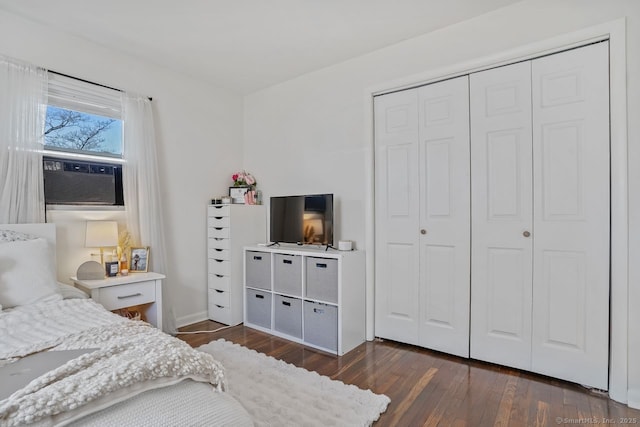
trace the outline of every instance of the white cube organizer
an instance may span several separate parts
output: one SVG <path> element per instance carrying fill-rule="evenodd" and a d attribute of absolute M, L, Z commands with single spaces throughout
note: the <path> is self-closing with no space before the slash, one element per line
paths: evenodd
<path fill-rule="evenodd" d="M 365 255 L 363 251 L 342 252 L 311 248 L 287 248 L 245 247 L 245 325 L 266 332 L 325 351 L 340 355 L 346 353 L 365 341 Z"/>

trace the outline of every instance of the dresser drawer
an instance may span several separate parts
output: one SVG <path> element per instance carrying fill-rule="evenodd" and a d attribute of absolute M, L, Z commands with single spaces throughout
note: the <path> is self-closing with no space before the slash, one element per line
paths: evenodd
<path fill-rule="evenodd" d="M 227 325 L 231 324 L 231 311 L 229 307 L 221 306 L 211 303 L 208 306 L 208 313 L 209 319 L 213 320 L 220 323 L 227 324 Z"/>
<path fill-rule="evenodd" d="M 228 238 L 209 238 L 208 241 L 208 246 L 209 248 L 220 249 L 230 249 L 230 242 Z"/>
<path fill-rule="evenodd" d="M 209 274 L 216 274 L 229 276 L 231 269 L 231 262 L 223 260 L 209 259 L 208 262 L 209 269 L 208 270 Z"/>
<path fill-rule="evenodd" d="M 209 274 L 208 281 L 208 289 L 217 289 L 226 291 L 230 291 L 230 276 L 228 276 L 217 274 Z"/>
<path fill-rule="evenodd" d="M 208 289 L 208 295 L 209 299 L 208 300 L 209 304 L 213 304 L 218 306 L 229 307 L 230 303 L 230 299 L 229 292 L 227 291 L 215 289 Z"/>
<path fill-rule="evenodd" d="M 230 216 L 230 206 L 228 205 L 210 205 L 207 212 L 209 217 L 217 217 L 222 216 L 226 217 Z"/>
<path fill-rule="evenodd" d="M 146 281 L 144 282 L 134 283 L 123 285 L 106 287 L 100 289 L 98 302 L 108 310 L 113 310 L 153 302 L 155 301 L 155 281 Z"/>
<path fill-rule="evenodd" d="M 226 216 L 214 216 L 216 217 L 209 216 L 207 221 L 209 227 L 229 227 L 230 225 L 230 217 Z"/>
<path fill-rule="evenodd" d="M 208 258 L 212 259 L 229 260 L 230 260 L 230 252 L 228 249 L 216 248 L 209 248 L 208 251 Z"/>
<path fill-rule="evenodd" d="M 227 227 L 208 227 L 208 237 L 211 238 L 228 238 L 229 236 L 229 228 Z"/>

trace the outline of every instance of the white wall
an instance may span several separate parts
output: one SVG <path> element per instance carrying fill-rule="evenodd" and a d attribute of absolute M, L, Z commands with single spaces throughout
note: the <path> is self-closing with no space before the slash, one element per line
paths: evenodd
<path fill-rule="evenodd" d="M 244 165 L 258 177 L 266 199 L 272 195 L 317 192 L 333 192 L 342 205 L 337 220 L 338 239 L 355 239 L 359 248 L 368 247 L 373 237 L 366 228 L 368 199 L 365 189 L 368 185 L 367 159 L 370 154 L 371 142 L 367 137 L 371 114 L 364 101 L 367 88 L 393 85 L 394 80 L 406 82 L 407 76 L 427 74 L 434 70 L 447 69 L 508 50 L 624 17 L 627 21 L 627 72 L 629 164 L 629 207 L 630 227 L 629 308 L 628 379 L 629 398 L 635 406 L 640 406 L 640 330 L 640 265 L 632 260 L 640 259 L 640 169 L 634 166 L 640 163 L 640 121 L 634 119 L 640 116 L 640 3 L 636 0 L 528 0 L 482 16 L 292 80 L 245 97 L 244 134 Z"/>
<path fill-rule="evenodd" d="M 26 21 L 14 15 L 0 11 L 0 54 L 16 58 L 56 71 L 91 81 L 153 97 L 154 114 L 159 147 L 158 151 L 164 200 L 163 201 L 171 275 L 166 282 L 164 293 L 165 306 L 172 309 L 180 324 L 206 318 L 206 233 L 205 206 L 212 197 L 226 193 L 233 170 L 242 167 L 242 98 L 233 93 L 170 71 L 89 42 L 54 31 L 48 27 Z M 58 234 L 63 237 L 58 251 L 59 278 L 67 282 L 70 275 L 90 252 L 81 247 L 84 240 L 84 223 L 85 219 L 114 218 L 124 225 L 122 213 L 54 211 L 49 213 L 48 218 L 59 224 Z"/>

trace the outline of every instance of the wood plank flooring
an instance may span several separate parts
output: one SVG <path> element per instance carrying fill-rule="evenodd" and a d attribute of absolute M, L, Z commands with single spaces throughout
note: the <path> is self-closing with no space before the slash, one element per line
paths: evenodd
<path fill-rule="evenodd" d="M 457 426 L 461 427 L 506 426 L 610 425 L 640 424 L 640 411 L 610 400 L 606 395 L 588 390 L 577 385 L 513 369 L 456 357 L 412 346 L 389 341 L 366 342 L 341 358 L 239 325 L 213 333 L 177 336 L 194 347 L 222 338 L 340 381 L 389 396 L 392 402 L 375 426 Z M 180 331 L 212 330 L 224 326 L 211 321 L 204 321 L 180 329 Z"/>

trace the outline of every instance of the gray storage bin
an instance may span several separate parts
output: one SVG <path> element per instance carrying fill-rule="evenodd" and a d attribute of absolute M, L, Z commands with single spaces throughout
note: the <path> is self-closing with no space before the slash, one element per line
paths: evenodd
<path fill-rule="evenodd" d="M 338 348 L 338 330 L 337 307 L 331 305 L 304 300 L 304 341 L 311 344 L 336 352 Z"/>
<path fill-rule="evenodd" d="M 302 338 L 302 300 L 297 298 L 289 297 L 276 294 L 274 296 L 274 329 L 278 331 L 297 338 Z"/>
<path fill-rule="evenodd" d="M 271 252 L 246 251 L 246 267 L 245 271 L 246 277 L 246 286 L 247 286 L 270 290 L 271 288 Z"/>
<path fill-rule="evenodd" d="M 276 254 L 274 256 L 274 291 L 296 296 L 302 296 L 302 269 L 301 256 L 297 255 Z"/>
<path fill-rule="evenodd" d="M 246 310 L 247 308 L 246 318 L 247 322 L 259 326 L 270 329 L 271 327 L 271 305 L 272 297 L 271 293 L 247 288 L 246 291 Z"/>
<path fill-rule="evenodd" d="M 323 301 L 334 303 L 338 303 L 338 259 L 333 259 L 310 257 L 306 257 L 306 297 Z"/>

